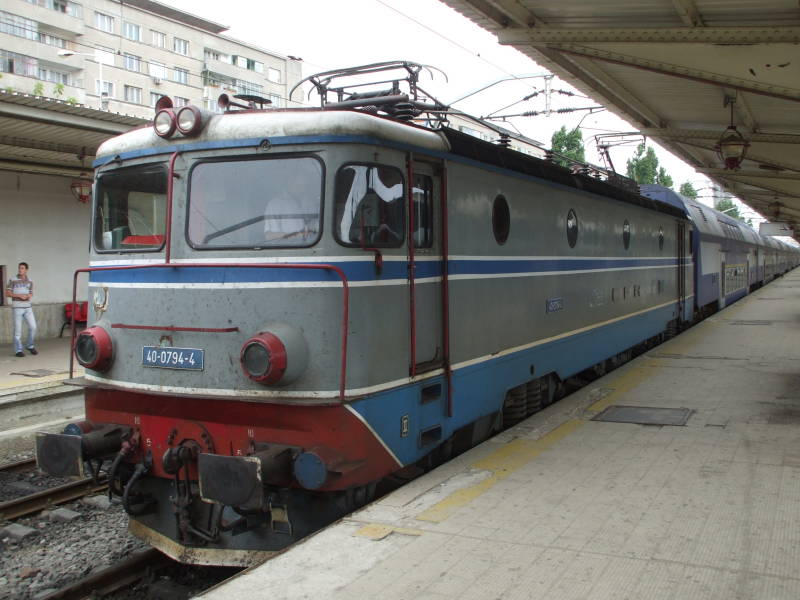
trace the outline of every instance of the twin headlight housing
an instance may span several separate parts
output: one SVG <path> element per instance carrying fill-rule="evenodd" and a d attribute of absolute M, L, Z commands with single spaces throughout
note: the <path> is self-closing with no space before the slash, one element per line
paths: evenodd
<path fill-rule="evenodd" d="M 196 135 L 201 131 L 208 119 L 208 114 L 195 106 L 189 105 L 176 110 L 168 97 L 164 96 L 156 104 L 156 114 L 153 121 L 153 127 L 156 134 L 162 138 L 170 138 L 177 131 L 188 137 Z"/>

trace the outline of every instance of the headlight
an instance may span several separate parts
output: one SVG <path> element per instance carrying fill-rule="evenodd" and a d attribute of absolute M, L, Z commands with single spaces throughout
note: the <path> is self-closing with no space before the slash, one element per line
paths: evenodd
<path fill-rule="evenodd" d="M 273 384 L 278 382 L 286 371 L 287 361 L 286 348 L 278 337 L 268 332 L 262 332 L 247 341 L 242 347 L 240 354 L 240 361 L 245 375 L 254 381 L 264 384 Z"/>
<path fill-rule="evenodd" d="M 202 127 L 203 123 L 202 113 L 196 106 L 187 106 L 180 109 L 177 114 L 177 129 L 183 134 L 188 136 L 197 134 Z"/>
<path fill-rule="evenodd" d="M 85 330 L 79 334 L 75 344 L 75 354 L 78 361 L 83 367 L 99 371 L 105 371 L 110 367 L 113 357 L 113 344 L 110 336 L 104 328 L 98 326 L 94 326 Z"/>
<path fill-rule="evenodd" d="M 171 108 L 166 108 L 157 112 L 153 123 L 154 129 L 157 135 L 163 138 L 169 138 L 175 132 L 176 124 L 175 114 Z"/>

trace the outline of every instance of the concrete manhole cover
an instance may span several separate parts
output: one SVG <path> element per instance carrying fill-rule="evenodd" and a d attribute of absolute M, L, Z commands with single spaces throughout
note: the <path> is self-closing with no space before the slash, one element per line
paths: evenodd
<path fill-rule="evenodd" d="M 654 425 L 685 426 L 693 410 L 685 408 L 668 408 L 613 405 L 608 407 L 590 420 L 597 421 Z"/>
<path fill-rule="evenodd" d="M 17 372 L 12 372 L 11 375 L 19 375 L 27 377 L 37 378 L 44 377 L 61 373 L 65 373 L 65 371 L 57 371 L 49 369 L 36 369 L 32 370 Z"/>

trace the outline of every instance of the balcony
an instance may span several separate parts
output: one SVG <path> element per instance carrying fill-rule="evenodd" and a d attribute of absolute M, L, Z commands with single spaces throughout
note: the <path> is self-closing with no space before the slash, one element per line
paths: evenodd
<path fill-rule="evenodd" d="M 245 79 L 254 81 L 259 83 L 264 79 L 264 75 L 243 69 L 233 64 L 211 59 L 207 59 L 204 63 L 203 69 L 210 74 L 216 73 L 228 78 L 239 79 Z"/>
<path fill-rule="evenodd" d="M 57 83 L 40 80 L 34 77 L 32 77 L 10 73 L 3 73 L 3 77 L 0 86 L 2 89 L 25 94 L 38 95 L 48 98 L 52 98 L 64 101 L 70 99 L 74 99 L 76 104 L 85 104 L 87 101 L 87 96 L 84 90 L 79 87 L 65 85 L 60 96 L 55 93 Z M 37 83 L 42 85 L 42 90 L 36 90 Z M 35 94 L 38 91 L 41 93 Z"/>
<path fill-rule="evenodd" d="M 0 33 L 0 48 L 31 57 L 51 63 L 64 65 L 64 60 L 57 55 L 61 48 L 40 42 L 3 33 Z M 68 43 L 68 49 L 72 49 L 73 44 Z"/>
<path fill-rule="evenodd" d="M 84 20 L 66 14 L 62 12 L 46 8 L 20 0 L 15 0 L 7 5 L 6 10 L 46 25 L 46 29 L 61 37 L 70 38 L 83 35 L 85 28 Z"/>

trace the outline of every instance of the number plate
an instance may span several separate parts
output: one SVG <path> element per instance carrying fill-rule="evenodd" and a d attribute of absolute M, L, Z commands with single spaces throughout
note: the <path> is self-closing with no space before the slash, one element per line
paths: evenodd
<path fill-rule="evenodd" d="M 146 367 L 151 367 L 175 369 L 190 370 L 203 370 L 204 366 L 204 349 L 149 346 L 144 346 L 142 352 L 142 365 Z"/>

